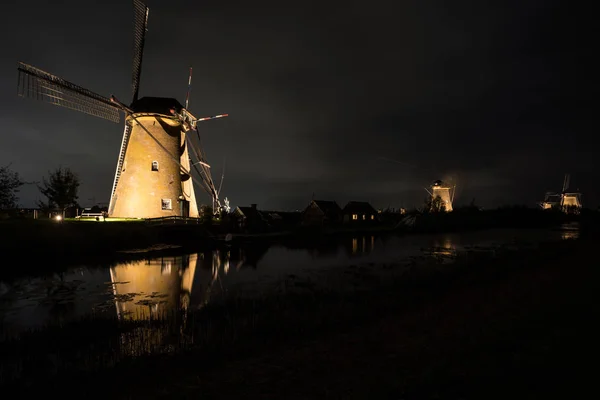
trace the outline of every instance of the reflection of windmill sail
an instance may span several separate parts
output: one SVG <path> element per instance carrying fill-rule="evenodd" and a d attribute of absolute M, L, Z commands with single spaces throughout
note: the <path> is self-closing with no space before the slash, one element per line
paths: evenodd
<path fill-rule="evenodd" d="M 190 306 L 191 296 L 194 278 L 198 258 L 198 254 L 192 254 L 187 256 L 188 260 L 188 267 L 183 270 L 181 281 L 181 287 L 182 291 L 181 300 L 181 307 L 186 309 Z"/>
<path fill-rule="evenodd" d="M 209 302 L 212 294 L 213 294 L 215 287 L 221 289 L 223 292 L 223 288 L 220 276 L 221 272 L 225 273 L 229 272 L 224 270 L 226 265 L 228 271 L 229 265 L 229 259 L 224 260 L 220 251 L 217 250 L 212 253 L 211 264 L 211 279 L 208 285 L 204 301 L 202 303 L 203 305 Z"/>
<path fill-rule="evenodd" d="M 196 307 L 202 307 L 208 303 L 213 297 L 223 293 L 223 283 L 221 279 L 228 274 L 230 266 L 230 251 L 224 252 L 217 250 L 215 251 L 202 253 L 198 259 L 198 266 L 194 278 L 194 290 L 192 302 Z"/>
<path fill-rule="evenodd" d="M 111 277 L 113 284 L 117 311 L 120 318 L 139 320 L 163 316 L 168 313 L 188 306 L 190 297 L 197 256 L 185 257 L 171 257 L 148 261 L 140 261 L 111 267 Z"/>

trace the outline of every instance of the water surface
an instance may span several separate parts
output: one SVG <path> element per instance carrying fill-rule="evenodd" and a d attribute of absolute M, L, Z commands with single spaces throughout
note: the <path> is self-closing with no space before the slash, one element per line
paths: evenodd
<path fill-rule="evenodd" d="M 23 331 L 92 314 L 97 318 L 110 317 L 139 320 L 162 315 L 171 310 L 184 310 L 201 308 L 207 303 L 233 296 L 246 297 L 260 296 L 278 288 L 289 279 L 307 279 L 315 283 L 338 289 L 349 281 L 335 280 L 338 271 L 363 265 L 379 274 L 385 273 L 382 265 L 401 265 L 424 256 L 445 258 L 450 261 L 457 251 L 493 248 L 499 246 L 577 238 L 577 230 L 489 230 L 476 232 L 429 235 L 388 236 L 364 235 L 340 239 L 308 248 L 292 249 L 280 246 L 240 248 L 149 259 L 99 267 L 81 266 L 53 276 L 23 279 L 12 282 L 0 282 L 0 322 L 4 335 L 14 335 Z"/>

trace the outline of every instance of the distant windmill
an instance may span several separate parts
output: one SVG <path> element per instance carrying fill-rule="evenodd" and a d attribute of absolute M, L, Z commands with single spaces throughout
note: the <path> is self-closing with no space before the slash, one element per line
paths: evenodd
<path fill-rule="evenodd" d="M 582 206 L 581 197 L 581 193 L 577 192 L 568 192 L 570 181 L 570 174 L 566 173 L 564 179 L 563 186 L 561 194 L 560 204 L 563 211 L 567 212 L 571 212 L 578 213 Z"/>
<path fill-rule="evenodd" d="M 197 217 L 198 209 L 192 181 L 196 181 L 202 188 L 206 190 L 220 207 L 217 192 L 201 148 L 196 149 L 187 133 L 191 130 L 197 130 L 197 122 L 224 117 L 228 114 L 196 118 L 174 98 L 150 97 L 138 98 L 144 45 L 148 22 L 149 9 L 141 0 L 133 0 L 134 12 L 134 48 L 132 82 L 132 102 L 128 107 L 113 96 L 107 98 L 27 64 L 19 63 L 18 92 L 20 96 L 31 97 L 118 123 L 120 111 L 125 113 L 125 125 L 109 206 L 109 216 L 124 218 L 148 218 L 179 215 Z M 199 161 L 194 166 L 198 177 L 192 175 L 190 169 L 190 149 Z"/>
<path fill-rule="evenodd" d="M 440 196 L 440 198 L 445 211 L 449 212 L 453 210 L 453 202 L 454 198 L 455 188 L 440 180 L 435 180 L 431 186 L 431 191 L 428 190 L 428 192 L 431 196 L 433 200 Z"/>

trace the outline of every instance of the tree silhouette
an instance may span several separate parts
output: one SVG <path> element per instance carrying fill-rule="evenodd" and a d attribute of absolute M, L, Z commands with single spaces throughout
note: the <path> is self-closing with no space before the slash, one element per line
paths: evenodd
<path fill-rule="evenodd" d="M 11 171 L 10 164 L 6 166 L 0 167 L 0 210 L 16 208 L 18 199 L 16 194 L 24 183 L 20 178 L 17 172 Z"/>
<path fill-rule="evenodd" d="M 425 200 L 423 208 L 423 213 L 436 213 L 445 212 L 446 208 L 445 203 L 440 196 L 437 196 L 433 198 L 428 196 Z"/>
<path fill-rule="evenodd" d="M 446 207 L 445 203 L 442 199 L 441 196 L 436 196 L 436 197 L 432 199 L 431 208 L 431 212 L 444 212 L 446 211 Z"/>
<path fill-rule="evenodd" d="M 203 224 L 210 225 L 212 224 L 214 216 L 212 207 L 207 205 L 202 205 L 201 208 L 200 217 Z"/>
<path fill-rule="evenodd" d="M 78 198 L 78 189 L 80 185 L 78 176 L 68 168 L 58 167 L 55 171 L 50 171 L 48 179 L 42 177 L 42 186 L 38 185 L 38 187 L 41 192 L 47 199 L 47 203 L 39 203 L 40 207 L 57 208 L 63 211 L 69 207 L 78 206 L 77 200 Z"/>

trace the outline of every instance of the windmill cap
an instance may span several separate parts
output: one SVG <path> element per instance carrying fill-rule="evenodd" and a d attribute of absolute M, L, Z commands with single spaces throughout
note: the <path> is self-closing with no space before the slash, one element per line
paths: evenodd
<path fill-rule="evenodd" d="M 180 113 L 183 107 L 177 100 L 173 98 L 157 97 L 142 97 L 131 104 L 130 108 L 136 113 L 152 113 L 161 114 L 169 116 L 173 114 L 171 110 L 175 110 L 175 112 Z"/>

